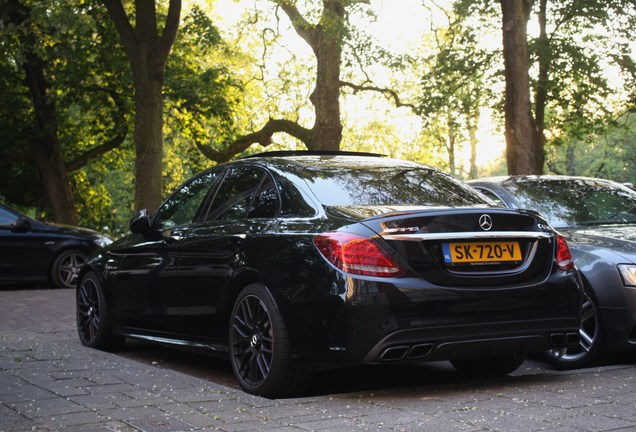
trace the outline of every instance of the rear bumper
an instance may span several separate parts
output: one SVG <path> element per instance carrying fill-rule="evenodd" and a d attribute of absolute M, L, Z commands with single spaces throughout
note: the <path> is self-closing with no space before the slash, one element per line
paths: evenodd
<path fill-rule="evenodd" d="M 368 352 L 363 362 L 369 364 L 405 361 L 431 361 L 494 357 L 511 354 L 539 352 L 549 349 L 577 345 L 579 341 L 579 335 L 576 319 L 550 322 L 531 322 L 499 323 L 491 325 L 404 331 L 392 334 L 383 339 Z"/>
<path fill-rule="evenodd" d="M 451 360 L 469 358 L 483 358 L 516 353 L 529 353 L 576 344 L 578 340 L 579 310 L 581 292 L 578 273 L 561 273 L 537 285 L 500 288 L 483 287 L 460 288 L 435 286 L 420 280 L 395 280 L 390 283 L 379 279 L 346 278 L 343 296 L 330 303 L 329 310 L 319 313 L 314 307 L 311 312 L 315 316 L 331 317 L 323 321 L 319 332 L 316 324 L 313 329 L 291 326 L 292 346 L 296 347 L 296 359 L 325 362 L 336 367 L 377 363 Z"/>

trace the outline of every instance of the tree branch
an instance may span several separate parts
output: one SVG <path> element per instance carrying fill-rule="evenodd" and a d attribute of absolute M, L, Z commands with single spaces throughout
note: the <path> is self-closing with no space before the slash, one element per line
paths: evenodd
<path fill-rule="evenodd" d="M 164 29 L 159 41 L 158 49 L 157 53 L 159 61 L 163 64 L 166 62 L 168 55 L 176 37 L 177 32 L 179 25 L 182 0 L 170 0 L 168 15 Z"/>
<path fill-rule="evenodd" d="M 83 87 L 90 91 L 106 92 L 114 102 L 120 117 L 119 121 L 114 121 L 117 132 L 114 137 L 107 142 L 91 149 L 81 154 L 65 164 L 68 171 L 74 171 L 84 166 L 90 161 L 113 149 L 118 147 L 123 143 L 127 136 L 128 132 L 128 127 L 125 118 L 126 110 L 124 101 L 116 91 L 94 86 Z"/>
<path fill-rule="evenodd" d="M 126 13 L 120 0 L 102 0 L 105 5 L 112 20 L 120 36 L 120 38 L 129 57 L 134 56 L 136 50 L 134 30 L 128 19 Z"/>
<path fill-rule="evenodd" d="M 119 147 L 124 141 L 127 135 L 127 129 L 126 129 L 107 142 L 91 149 L 85 152 L 73 160 L 67 163 L 66 167 L 69 172 L 79 169 L 88 164 L 88 162 L 115 148 Z"/>
<path fill-rule="evenodd" d="M 300 13 L 297 7 L 288 0 L 271 0 L 277 5 L 286 13 L 298 35 L 302 37 L 314 50 L 316 46 L 316 39 L 318 35 L 316 28 L 305 19 Z"/>
<path fill-rule="evenodd" d="M 340 81 L 340 85 L 344 87 L 348 87 L 354 90 L 354 94 L 363 91 L 372 91 L 377 92 L 383 94 L 389 98 L 392 99 L 396 107 L 406 107 L 411 109 L 414 113 L 419 115 L 419 107 L 413 104 L 409 103 L 405 103 L 401 101 L 397 92 L 391 89 L 382 88 L 374 86 L 362 85 L 358 85 L 348 82 L 344 81 Z"/>
<path fill-rule="evenodd" d="M 197 147 L 206 157 L 219 163 L 228 161 L 234 156 L 245 150 L 253 144 L 259 144 L 265 148 L 272 143 L 272 137 L 275 133 L 284 132 L 296 138 L 304 143 L 309 141 L 311 131 L 303 127 L 292 121 L 283 119 L 269 119 L 261 130 L 242 136 L 232 142 L 224 149 L 218 150 L 209 145 L 205 145 L 199 142 L 196 142 Z"/>

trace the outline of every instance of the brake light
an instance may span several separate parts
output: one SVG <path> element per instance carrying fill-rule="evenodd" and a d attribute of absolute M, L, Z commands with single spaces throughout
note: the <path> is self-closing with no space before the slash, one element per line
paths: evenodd
<path fill-rule="evenodd" d="M 574 263 L 572 255 L 566 240 L 560 233 L 557 236 L 557 254 L 556 252 L 557 267 L 562 270 L 570 270 L 574 268 Z"/>
<path fill-rule="evenodd" d="M 358 275 L 385 277 L 394 277 L 402 275 L 404 271 L 390 256 L 379 243 L 373 239 L 353 234 L 332 232 L 320 235 L 314 238 L 314 243 L 320 252 L 331 264 L 347 273 Z"/>

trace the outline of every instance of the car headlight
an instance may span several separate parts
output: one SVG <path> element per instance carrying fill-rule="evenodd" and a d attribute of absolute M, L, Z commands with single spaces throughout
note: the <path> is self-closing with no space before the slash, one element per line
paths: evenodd
<path fill-rule="evenodd" d="M 95 239 L 94 242 L 96 244 L 101 248 L 102 248 L 112 243 L 114 241 L 108 237 L 103 236 L 105 237 L 100 237 Z"/>
<path fill-rule="evenodd" d="M 619 264 L 617 267 L 622 277 L 623 281 L 626 286 L 631 286 L 636 287 L 636 265 L 628 264 Z"/>

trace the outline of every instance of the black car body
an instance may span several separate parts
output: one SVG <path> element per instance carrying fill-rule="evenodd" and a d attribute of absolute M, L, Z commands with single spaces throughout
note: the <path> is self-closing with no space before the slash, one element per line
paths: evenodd
<path fill-rule="evenodd" d="M 420 164 L 362 155 L 301 155 L 265 154 L 217 166 L 193 178 L 173 194 L 150 218 L 142 212 L 131 224 L 132 235 L 116 242 L 88 260 L 78 290 L 78 329 L 85 346 L 114 347 L 128 337 L 202 348 L 230 357 L 237 380 L 246 391 L 271 397 L 289 394 L 301 388 L 311 370 L 365 364 L 451 360 L 458 369 L 471 373 L 506 373 L 517 368 L 527 353 L 578 342 L 580 284 L 565 242 L 536 213 L 490 207 L 479 194 L 444 173 Z"/>
<path fill-rule="evenodd" d="M 0 203 L 0 284 L 44 283 L 49 282 L 60 288 L 75 288 L 80 269 L 88 254 L 110 243 L 111 239 L 101 233 L 84 228 L 40 222 L 24 215 Z"/>
<path fill-rule="evenodd" d="M 589 366 L 601 360 L 607 352 L 636 348 L 636 191 L 617 183 L 602 179 L 565 176 L 515 176 L 486 178 L 468 183 L 492 199 L 512 208 L 531 208 L 541 213 L 560 232 L 567 238 L 576 264 L 580 271 L 586 291 L 582 305 L 581 346 L 549 351 L 548 360 L 556 366 L 564 368 Z"/>

